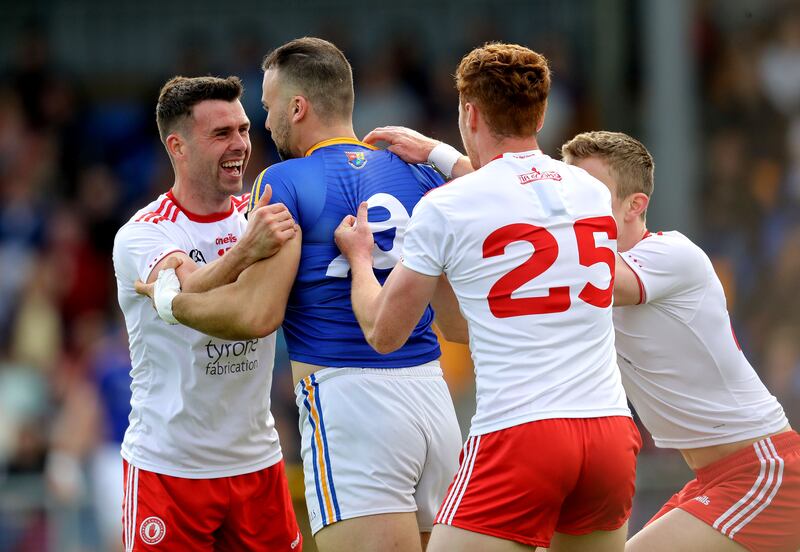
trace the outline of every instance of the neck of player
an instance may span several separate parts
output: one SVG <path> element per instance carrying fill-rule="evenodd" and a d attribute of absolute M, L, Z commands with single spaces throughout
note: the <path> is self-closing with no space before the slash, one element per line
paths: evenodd
<path fill-rule="evenodd" d="M 173 195 L 182 208 L 191 213 L 199 215 L 211 215 L 228 211 L 231 207 L 231 194 L 222 190 L 207 190 L 203 187 L 193 185 L 177 176 L 172 189 Z"/>
<path fill-rule="evenodd" d="M 505 137 L 498 141 L 494 136 L 489 135 L 484 139 L 478 138 L 479 143 L 477 148 L 479 165 L 482 167 L 497 157 L 507 153 L 520 153 L 540 149 L 535 136 L 517 136 Z"/>
<path fill-rule="evenodd" d="M 629 250 L 634 247 L 637 243 L 643 239 L 647 231 L 645 221 L 638 216 L 633 216 L 632 220 L 627 220 L 618 228 L 617 247 L 619 252 L 624 252 Z"/>
<path fill-rule="evenodd" d="M 300 144 L 300 149 L 303 156 L 311 148 L 317 144 L 324 141 L 336 138 L 350 138 L 354 140 L 358 140 L 351 122 L 344 122 L 344 123 L 329 125 L 322 125 L 308 128 L 302 137 Z"/>

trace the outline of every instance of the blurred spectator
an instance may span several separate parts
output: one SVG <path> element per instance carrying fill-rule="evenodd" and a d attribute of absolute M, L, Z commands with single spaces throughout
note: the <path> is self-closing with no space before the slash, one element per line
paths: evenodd
<path fill-rule="evenodd" d="M 787 4 L 786 8 L 782 10 L 776 22 L 777 28 L 774 39 L 770 40 L 762 52 L 759 67 L 765 92 L 773 106 L 787 116 L 797 116 L 800 111 L 800 9 L 797 5 L 791 6 Z"/>
<path fill-rule="evenodd" d="M 418 90 L 403 81 L 401 71 L 405 62 L 403 56 L 393 55 L 391 49 L 379 52 L 370 56 L 368 63 L 362 64 L 360 68 L 361 74 L 357 75 L 358 81 L 362 84 L 357 88 L 354 115 L 354 129 L 357 136 L 362 137 L 375 127 L 389 125 L 400 125 L 418 128 L 423 121 L 424 111 L 424 103 L 418 94 Z"/>

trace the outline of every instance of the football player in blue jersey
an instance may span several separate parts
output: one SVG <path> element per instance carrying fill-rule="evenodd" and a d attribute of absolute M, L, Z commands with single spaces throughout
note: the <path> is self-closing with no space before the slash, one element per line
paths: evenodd
<path fill-rule="evenodd" d="M 444 183 L 442 177 L 428 166 L 408 164 L 390 152 L 358 141 L 351 125 L 354 99 L 352 69 L 342 52 L 328 41 L 307 37 L 288 42 L 265 57 L 262 104 L 268 112 L 266 124 L 284 162 L 270 166 L 256 178 L 251 196 L 251 207 L 268 195 L 286 206 L 298 224 L 302 250 L 289 261 L 298 265 L 297 277 L 287 305 L 283 326 L 293 369 L 300 424 L 308 513 L 314 537 L 321 551 L 411 551 L 424 549 L 437 511 L 458 466 L 461 436 L 451 399 L 439 365 L 440 347 L 431 326 L 435 314 L 428 307 L 405 346 L 390 354 L 377 354 L 365 340 L 351 307 L 349 265 L 334 243 L 334 230 L 345 215 L 355 214 L 360 203 L 366 200 L 375 241 L 373 265 L 381 284 L 399 259 L 405 228 L 414 206 L 426 192 Z M 202 294 L 180 293 L 171 302 L 173 314 L 181 323 L 218 337 L 240 340 L 258 336 L 257 315 L 271 300 L 270 282 L 243 280 Z M 443 332 L 465 332 L 452 289 L 443 278 L 433 302 Z"/>

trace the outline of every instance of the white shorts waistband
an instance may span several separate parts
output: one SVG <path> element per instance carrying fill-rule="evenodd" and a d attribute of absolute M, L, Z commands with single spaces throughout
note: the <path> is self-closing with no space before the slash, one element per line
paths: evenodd
<path fill-rule="evenodd" d="M 439 361 L 435 360 L 418 366 L 399 368 L 371 368 L 349 367 L 338 367 L 324 368 L 316 371 L 297 383 L 295 387 L 295 392 L 298 396 L 302 391 L 303 387 L 341 376 L 376 376 L 392 378 L 411 378 L 415 379 L 426 378 L 439 378 L 443 376 Z"/>

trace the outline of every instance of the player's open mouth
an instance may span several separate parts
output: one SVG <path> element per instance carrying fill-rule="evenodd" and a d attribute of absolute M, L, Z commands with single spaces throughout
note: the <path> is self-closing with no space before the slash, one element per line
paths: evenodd
<path fill-rule="evenodd" d="M 222 167 L 224 171 L 232 176 L 237 177 L 242 175 L 242 169 L 244 161 L 243 158 L 239 160 L 234 160 L 228 161 L 221 163 L 221 167 Z"/>

